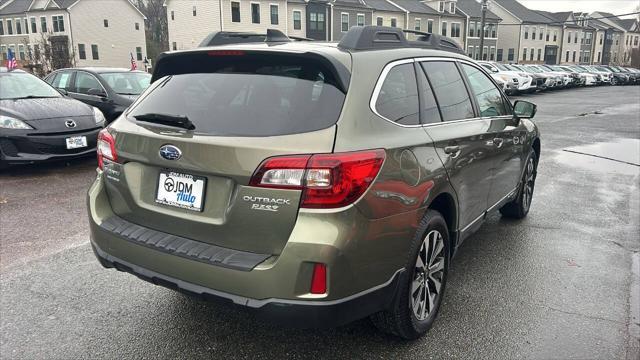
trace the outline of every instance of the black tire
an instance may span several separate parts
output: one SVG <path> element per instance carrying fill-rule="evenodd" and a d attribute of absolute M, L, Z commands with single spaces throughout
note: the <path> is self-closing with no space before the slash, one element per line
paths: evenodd
<path fill-rule="evenodd" d="M 611 80 L 611 85 L 615 86 L 618 85 L 618 81 L 614 76 Z"/>
<path fill-rule="evenodd" d="M 535 187 L 535 181 L 537 174 L 537 157 L 535 151 L 531 149 L 528 156 L 522 178 L 516 198 L 499 209 L 501 215 L 508 218 L 521 219 L 526 217 L 529 211 Z"/>
<path fill-rule="evenodd" d="M 416 339 L 425 334 L 432 326 L 437 315 L 445 290 L 449 264 L 449 234 L 446 222 L 442 215 L 436 210 L 428 210 L 419 226 L 411 246 L 405 268 L 405 275 L 399 286 L 390 309 L 372 315 L 371 320 L 381 331 L 395 335 L 408 340 Z M 425 259 L 424 263 L 429 263 L 430 258 L 436 259 L 429 268 L 443 268 L 436 273 L 424 274 L 425 267 L 418 268 L 418 256 Z M 424 307 L 414 310 L 413 299 L 424 299 Z M 441 242 L 442 246 L 423 248 L 423 244 L 437 244 Z M 435 233 L 441 234 L 442 242 L 436 240 Z M 419 278 L 423 280 L 420 287 L 414 287 L 414 279 L 416 284 L 420 284 Z M 431 292 L 436 292 L 432 302 L 430 296 Z M 438 279 L 440 283 L 439 290 L 435 291 Z M 422 319 L 415 312 L 421 313 Z M 427 313 L 426 305 L 430 306 Z M 433 257 L 429 255 L 435 253 Z"/>

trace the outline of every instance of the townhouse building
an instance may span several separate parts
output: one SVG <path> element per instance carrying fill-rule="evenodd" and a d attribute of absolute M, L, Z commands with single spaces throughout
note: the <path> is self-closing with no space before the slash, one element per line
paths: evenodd
<path fill-rule="evenodd" d="M 423 3 L 429 6 L 437 11 L 439 16 L 439 29 L 438 33 L 443 36 L 447 36 L 456 41 L 460 47 L 464 49 L 465 47 L 466 28 L 467 20 L 466 16 L 459 14 L 457 7 L 457 0 L 424 0 Z"/>
<path fill-rule="evenodd" d="M 591 64 L 591 59 L 594 31 L 590 28 L 578 24 L 573 12 L 557 12 L 557 13 L 542 11 L 536 11 L 556 24 L 561 24 L 563 35 L 559 50 L 559 63 L 568 65 L 583 64 Z"/>
<path fill-rule="evenodd" d="M 514 0 L 492 0 L 490 10 L 503 20 L 498 30 L 497 48 L 503 52 L 503 62 L 511 63 L 558 64 L 560 60 L 560 49 L 563 39 L 563 26 L 536 11 L 531 10 Z"/>
<path fill-rule="evenodd" d="M 415 23 L 413 29 L 406 24 L 406 10 L 403 9 L 386 0 L 366 0 L 367 5 L 373 8 L 373 24 L 380 26 L 385 26 L 396 27 L 404 29 L 410 29 L 418 31 L 425 31 L 424 25 L 420 19 Z"/>
<path fill-rule="evenodd" d="M 130 0 L 1 0 L 0 5 L 0 50 L 2 60 L 6 60 L 8 49 L 13 49 L 20 66 L 39 72 L 44 72 L 67 66 L 95 66 L 130 67 L 132 54 L 141 69 L 146 56 L 145 17 Z"/>
<path fill-rule="evenodd" d="M 335 0 L 332 2 L 333 16 L 334 20 L 332 27 L 332 32 L 331 41 L 340 41 L 352 26 L 360 26 L 371 25 L 373 16 L 374 9 L 367 5 L 364 0 Z"/>
<path fill-rule="evenodd" d="M 600 22 L 608 26 L 607 36 L 610 41 L 610 54 L 608 63 L 615 65 L 629 65 L 631 56 L 627 57 L 628 53 L 630 56 L 631 49 L 634 45 L 628 46 L 629 43 L 625 44 L 625 40 L 628 40 L 627 36 L 634 37 L 630 34 L 626 34 L 631 30 L 626 28 L 626 21 L 618 18 L 612 14 L 607 12 L 598 11 L 590 14 L 590 18 L 595 18 Z"/>
<path fill-rule="evenodd" d="M 623 62 L 626 66 L 632 64 L 634 56 L 636 58 L 635 61 L 637 67 L 640 63 L 640 24 L 637 19 L 619 19 L 618 23 L 624 28 L 626 32 L 625 37 L 623 55 Z"/>
<path fill-rule="evenodd" d="M 503 20 L 488 9 L 485 14 L 485 26 L 483 30 L 481 23 L 482 11 L 481 4 L 474 0 L 458 0 L 457 5 L 458 13 L 466 17 L 466 27 L 468 30 L 465 36 L 465 44 L 469 57 L 478 60 L 502 61 L 504 57 L 503 49 L 498 49 L 497 44 L 498 24 Z M 482 57 L 480 55 L 480 36 L 484 30 L 484 39 Z"/>
<path fill-rule="evenodd" d="M 431 7 L 426 5 L 423 3 L 416 0 L 386 0 L 399 8 L 404 12 L 404 28 L 423 32 L 434 33 L 439 33 L 440 29 L 440 18 L 438 12 Z M 415 39 L 416 36 L 410 34 L 406 34 L 409 39 Z"/>

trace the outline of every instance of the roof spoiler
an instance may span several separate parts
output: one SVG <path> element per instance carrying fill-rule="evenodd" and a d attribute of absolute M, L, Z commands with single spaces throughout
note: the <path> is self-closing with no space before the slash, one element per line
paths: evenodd
<path fill-rule="evenodd" d="M 250 32 L 239 32 L 219 31 L 210 33 L 200 44 L 199 47 L 204 47 L 225 45 L 247 43 L 279 43 L 295 41 L 312 41 L 312 39 L 300 37 L 288 36 L 281 31 L 276 29 L 267 29 L 266 34 Z"/>
<path fill-rule="evenodd" d="M 385 49 L 408 48 L 426 48 L 465 54 L 457 43 L 453 39 L 435 34 L 411 30 L 403 30 L 395 27 L 373 26 L 357 26 L 351 28 L 337 46 L 346 50 L 372 50 Z M 419 35 L 415 41 L 406 40 L 405 33 Z"/>

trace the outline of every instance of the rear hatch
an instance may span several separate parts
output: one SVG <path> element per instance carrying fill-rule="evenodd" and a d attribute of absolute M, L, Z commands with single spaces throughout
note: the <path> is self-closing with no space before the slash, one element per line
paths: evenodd
<path fill-rule="evenodd" d="M 232 249 L 265 254 L 279 254 L 286 243 L 296 221 L 301 194 L 300 190 L 252 187 L 248 185 L 254 173 L 265 159 L 275 156 L 332 152 L 336 125 L 345 97 L 345 91 L 338 81 L 335 69 L 325 62 L 295 54 L 208 51 L 201 53 L 187 53 L 180 67 L 179 57 L 173 56 L 171 67 L 156 65 L 164 71 L 124 116 L 107 129 L 115 141 L 116 161 L 105 165 L 107 191 L 114 214 L 131 222 L 163 232 Z"/>

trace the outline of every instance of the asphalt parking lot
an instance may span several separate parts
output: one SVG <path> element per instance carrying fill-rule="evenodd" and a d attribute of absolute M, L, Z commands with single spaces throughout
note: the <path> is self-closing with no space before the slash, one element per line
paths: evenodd
<path fill-rule="evenodd" d="M 385 358 L 444 358 L 637 359 L 640 353 L 639 281 L 640 247 L 640 87 L 622 86 L 578 89 L 525 96 L 540 106 L 536 119 L 542 134 L 542 156 L 531 212 L 525 221 L 505 221 L 496 214 L 465 244 L 454 261 L 441 313 L 429 335 L 415 342 L 406 342 L 381 334 L 366 319 L 340 328 L 325 330 L 286 330 L 261 321 L 242 309 L 200 301 L 141 281 L 130 275 L 100 268 L 89 247 L 84 193 L 95 176 L 95 158 L 66 163 L 15 168 L 0 175 L 0 358 Z"/>

